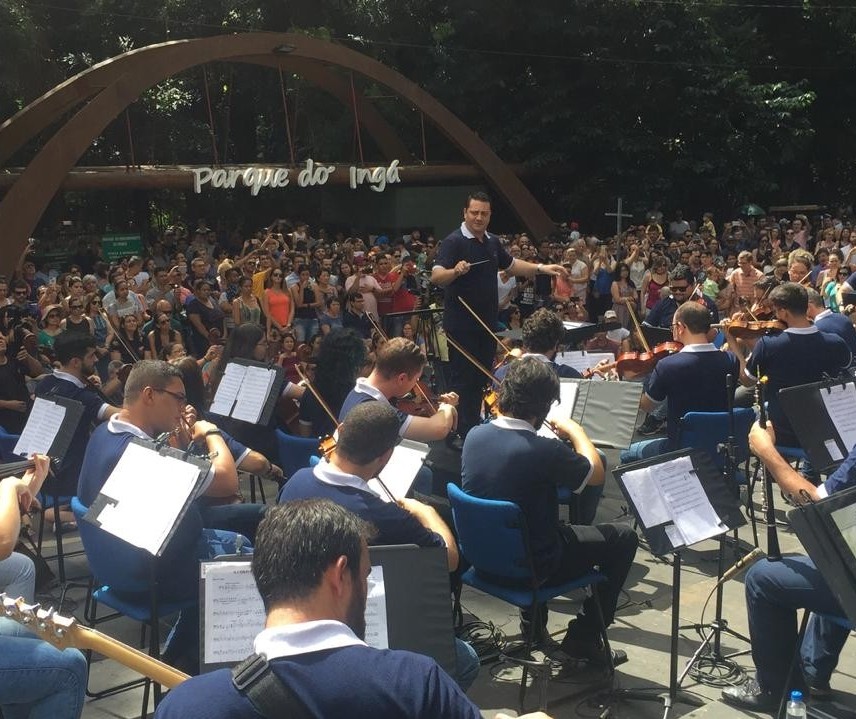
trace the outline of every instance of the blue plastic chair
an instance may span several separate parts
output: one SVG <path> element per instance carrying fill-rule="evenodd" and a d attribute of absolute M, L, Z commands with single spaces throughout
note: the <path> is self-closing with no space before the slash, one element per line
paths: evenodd
<path fill-rule="evenodd" d="M 467 494 L 453 483 L 448 483 L 447 490 L 461 553 L 472 566 L 461 577 L 463 583 L 531 613 L 530 629 L 525 639 L 525 655 L 529 657 L 542 608 L 549 600 L 577 589 L 586 589 L 607 579 L 603 574 L 593 571 L 559 585 L 541 585 L 535 574 L 525 517 L 519 507 L 512 502 L 479 498 Z M 503 659 L 522 665 L 523 671 L 519 692 L 519 712 L 523 713 L 527 676 L 531 668 L 540 680 L 540 710 L 546 710 L 546 689 L 550 674 L 549 661 L 545 665 L 529 660 L 503 655 Z M 601 634 L 609 657 L 611 652 L 601 614 Z M 600 609 L 597 592 L 592 591 L 596 606 Z"/>
<path fill-rule="evenodd" d="M 99 581 L 116 575 L 118 568 L 132 562 L 136 564 L 141 550 L 117 540 L 83 518 L 88 509 L 76 496 L 71 501 L 71 507 L 77 521 L 80 535 L 93 576 L 90 594 L 87 598 L 84 611 L 85 620 L 92 627 L 120 616 L 126 616 L 142 624 L 142 644 L 145 640 L 146 627 L 150 632 L 148 655 L 160 659 L 160 619 L 197 606 L 197 598 L 180 601 L 160 601 L 155 588 L 156 558 L 152 557 L 151 580 L 142 582 L 130 580 L 118 588 L 122 595 L 117 595 L 117 588 L 107 584 L 99 585 Z M 97 692 L 86 691 L 91 698 L 100 698 L 111 695 L 139 686 L 144 686 L 142 716 L 146 715 L 148 707 L 148 698 L 152 681 L 147 678 L 143 680 L 134 680 Z M 99 602 L 114 610 L 114 614 L 97 617 L 97 606 Z M 155 707 L 160 700 L 160 685 L 155 686 Z M 138 593 L 141 597 L 140 601 L 129 600 L 128 595 Z M 91 660 L 91 652 L 87 652 L 87 661 Z"/>
<path fill-rule="evenodd" d="M 294 436 L 277 429 L 276 434 L 279 452 L 279 464 L 283 471 L 284 477 L 288 478 L 300 469 L 310 466 L 310 457 L 320 455 L 318 438 L 307 438 Z"/>
<path fill-rule="evenodd" d="M 13 451 L 21 435 L 12 434 L 8 433 L 4 428 L 0 427 L 0 460 L 7 462 L 21 461 L 21 457 L 14 455 Z"/>

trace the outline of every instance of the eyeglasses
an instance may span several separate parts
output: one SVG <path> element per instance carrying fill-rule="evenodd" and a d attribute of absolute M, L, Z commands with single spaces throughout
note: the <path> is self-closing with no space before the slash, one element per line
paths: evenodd
<path fill-rule="evenodd" d="M 150 388 L 155 392 L 165 393 L 171 396 L 176 400 L 183 406 L 187 403 L 187 397 L 185 394 L 174 392 L 170 390 L 163 388 Z"/>
<path fill-rule="evenodd" d="M 669 289 L 673 292 L 686 292 L 689 288 L 689 286 L 676 286 L 672 285 Z"/>

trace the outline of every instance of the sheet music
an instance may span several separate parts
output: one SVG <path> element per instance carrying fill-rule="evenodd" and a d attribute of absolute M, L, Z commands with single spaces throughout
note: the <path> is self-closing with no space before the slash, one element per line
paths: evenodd
<path fill-rule="evenodd" d="M 553 421 L 561 419 L 568 419 L 572 417 L 579 387 L 579 383 L 574 381 L 566 380 L 560 380 L 560 398 L 558 402 L 553 404 L 547 416 L 547 419 Z M 548 427 L 542 424 L 537 433 L 541 436 L 552 438 L 556 436 Z"/>
<path fill-rule="evenodd" d="M 209 410 L 212 413 L 224 416 L 229 416 L 238 397 L 247 370 L 247 366 L 229 362 L 226 367 Z"/>
<path fill-rule="evenodd" d="M 851 381 L 843 385 L 837 384 L 827 389 L 823 388 L 819 390 L 825 408 L 843 443 L 848 451 L 856 445 L 856 386 Z"/>
<path fill-rule="evenodd" d="M 366 627 L 366 633 L 365 640 L 368 645 L 377 649 L 389 649 L 386 599 L 383 566 L 372 566 L 368 581 L 368 590 L 365 615 Z"/>
<path fill-rule="evenodd" d="M 639 515 L 639 519 L 646 529 L 670 522 L 671 517 L 662 496 L 659 485 L 652 475 L 650 468 L 647 467 L 627 472 L 623 474 L 623 483 Z"/>
<path fill-rule="evenodd" d="M 102 529 L 154 555 L 158 553 L 172 529 L 179 514 L 195 490 L 200 471 L 197 466 L 174 457 L 161 455 L 156 451 L 134 443 L 130 443 L 99 493 L 112 500 L 96 517 Z"/>
<path fill-rule="evenodd" d="M 653 468 L 652 473 L 660 487 L 663 500 L 669 511 L 671 518 L 683 537 L 687 546 L 722 533 L 726 528 L 711 504 L 694 469 L 690 457 L 681 457 Z"/>
<path fill-rule="evenodd" d="M 404 498 L 409 491 L 417 474 L 421 468 L 430 448 L 426 445 L 414 442 L 406 442 L 396 446 L 388 463 L 379 475 L 380 479 L 396 500 Z M 392 501 L 376 479 L 372 479 L 367 483 L 373 492 L 385 502 Z"/>
<path fill-rule="evenodd" d="M 593 367 L 603 360 L 614 361 L 614 355 L 610 352 L 565 351 L 561 353 L 557 353 L 554 360 L 557 364 L 571 367 L 581 373 L 585 370 Z"/>
<path fill-rule="evenodd" d="M 250 562 L 225 562 L 203 563 L 201 567 L 202 578 L 205 582 L 205 599 L 204 604 L 205 620 L 203 664 L 240 663 L 253 652 L 253 643 L 256 636 L 265 626 L 266 614 L 252 574 Z"/>
<path fill-rule="evenodd" d="M 247 366 L 233 412 L 231 417 L 251 423 L 257 423 L 269 397 L 271 388 L 276 378 L 275 370 L 251 366 Z"/>
<path fill-rule="evenodd" d="M 22 433 L 13 451 L 14 454 L 29 458 L 34 454 L 48 454 L 65 419 L 66 407 L 37 396 Z"/>

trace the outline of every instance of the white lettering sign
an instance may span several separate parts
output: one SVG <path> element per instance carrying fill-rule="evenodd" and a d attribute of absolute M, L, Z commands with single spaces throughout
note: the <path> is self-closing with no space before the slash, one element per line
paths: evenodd
<path fill-rule="evenodd" d="M 203 186 L 208 185 L 217 189 L 234 189 L 239 183 L 249 189 L 253 196 L 257 196 L 263 187 L 284 188 L 290 184 L 292 170 L 288 168 L 248 167 L 243 169 L 233 168 L 214 168 L 205 167 L 192 169 L 193 177 L 193 189 L 196 194 L 201 194 Z M 393 160 L 388 167 L 381 166 L 370 168 L 352 166 L 348 168 L 349 188 L 354 189 L 366 184 L 373 192 L 383 192 L 388 184 L 400 184 L 399 160 Z M 324 186 L 337 168 L 333 165 L 318 164 L 309 158 L 297 175 L 296 184 L 300 187 Z"/>

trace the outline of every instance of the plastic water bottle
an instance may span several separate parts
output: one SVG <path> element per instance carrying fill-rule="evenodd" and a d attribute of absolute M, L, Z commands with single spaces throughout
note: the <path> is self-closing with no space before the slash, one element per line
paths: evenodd
<path fill-rule="evenodd" d="M 799 691 L 795 690 L 790 693 L 790 699 L 787 705 L 786 714 L 787 719 L 805 719 L 807 716 L 807 712 L 806 705 L 803 701 L 803 694 Z"/>

